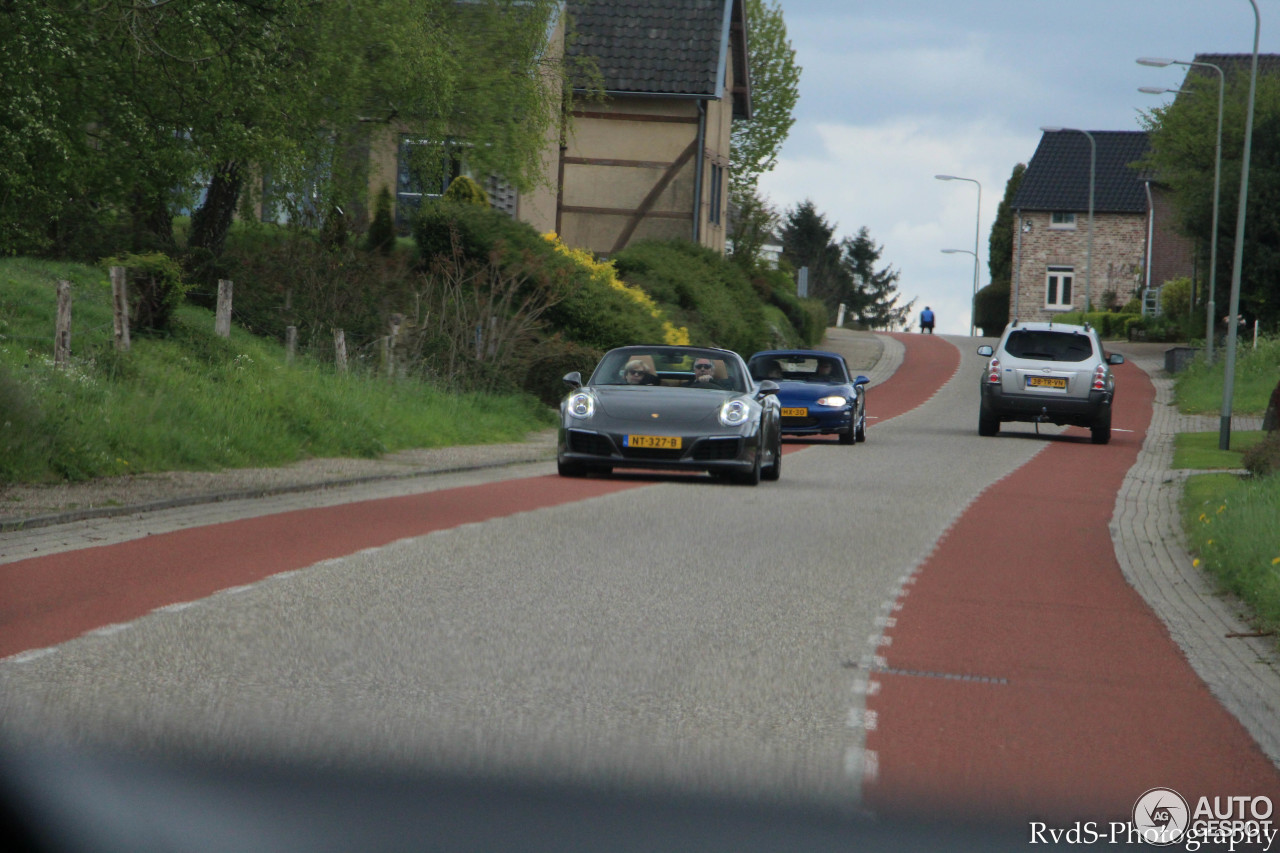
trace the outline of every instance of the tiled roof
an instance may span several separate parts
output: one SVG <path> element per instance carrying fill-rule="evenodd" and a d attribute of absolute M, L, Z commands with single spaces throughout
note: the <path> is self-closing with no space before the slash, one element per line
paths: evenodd
<path fill-rule="evenodd" d="M 1228 78 L 1237 73 L 1249 75 L 1253 54 L 1245 53 L 1243 54 L 1197 54 L 1193 61 L 1214 65 L 1221 69 Z M 1260 54 L 1258 58 L 1258 75 L 1280 73 L 1280 54 Z M 1187 69 L 1187 75 L 1208 75 L 1216 81 L 1219 77 L 1214 70 L 1190 65 Z"/>
<path fill-rule="evenodd" d="M 1071 129 L 1044 133 L 1012 203 L 1014 209 L 1048 211 L 1088 211 L 1091 145 L 1085 134 Z M 1146 213 L 1147 205 L 1143 174 L 1129 166 L 1145 154 L 1150 143 L 1144 131 L 1090 131 L 1096 143 L 1094 212 Z"/>
<path fill-rule="evenodd" d="M 570 45 L 570 54 L 595 57 L 606 92 L 657 94 L 718 97 L 717 85 L 721 65 L 726 15 L 733 0 L 571 0 L 566 4 L 575 38 Z"/>

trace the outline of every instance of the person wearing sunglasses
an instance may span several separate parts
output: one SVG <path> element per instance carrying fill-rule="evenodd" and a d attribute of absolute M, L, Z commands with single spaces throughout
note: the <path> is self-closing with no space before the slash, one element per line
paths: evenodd
<path fill-rule="evenodd" d="M 624 379 L 627 384 L 636 385 L 655 385 L 659 384 L 657 377 L 649 371 L 648 366 L 642 361 L 638 359 L 631 359 L 624 368 Z"/>
<path fill-rule="evenodd" d="M 696 357 L 693 366 L 694 377 L 685 383 L 685 387 L 713 388 L 722 390 L 726 389 L 725 383 L 715 377 L 715 364 L 711 359 L 704 357 Z"/>

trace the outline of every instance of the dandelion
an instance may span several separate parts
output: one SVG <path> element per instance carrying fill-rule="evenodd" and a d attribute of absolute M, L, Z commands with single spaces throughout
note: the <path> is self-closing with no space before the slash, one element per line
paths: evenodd
<path fill-rule="evenodd" d="M 1214 544 L 1214 540 L 1212 539 L 1210 539 L 1207 541 L 1207 545 L 1212 545 Z"/>
<path fill-rule="evenodd" d="M 1280 565 L 1280 556 L 1278 556 L 1271 561 L 1271 565 L 1276 566 L 1276 565 Z"/>
<path fill-rule="evenodd" d="M 1223 505 L 1217 509 L 1217 514 L 1221 514 L 1226 508 L 1226 507 L 1227 506 Z"/>
<path fill-rule="evenodd" d="M 1201 562 L 1202 561 L 1198 558 L 1194 558 L 1196 559 L 1193 559 L 1193 567 L 1199 568 L 1198 567 L 1200 566 Z"/>

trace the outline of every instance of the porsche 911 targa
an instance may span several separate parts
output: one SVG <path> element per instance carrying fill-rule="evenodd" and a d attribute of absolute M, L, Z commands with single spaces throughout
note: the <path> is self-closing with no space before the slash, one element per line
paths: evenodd
<path fill-rule="evenodd" d="M 562 404 L 557 453 L 558 472 L 563 476 L 582 476 L 590 472 L 609 473 L 615 468 L 630 468 L 702 471 L 753 486 L 761 480 L 777 480 L 781 470 L 781 417 L 776 382 L 753 380 L 741 356 L 725 349 L 655 345 L 622 347 L 607 352 L 585 384 L 577 371 L 563 377 L 571 391 Z"/>

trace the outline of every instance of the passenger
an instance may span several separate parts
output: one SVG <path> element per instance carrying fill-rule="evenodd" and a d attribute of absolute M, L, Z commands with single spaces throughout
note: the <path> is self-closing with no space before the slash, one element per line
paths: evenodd
<path fill-rule="evenodd" d="M 649 369 L 646 363 L 638 359 L 633 359 L 626 364 L 624 371 L 624 376 L 627 384 L 636 385 L 659 385 L 659 380 Z"/>
<path fill-rule="evenodd" d="M 693 363 L 694 377 L 685 383 L 685 387 L 711 388 L 724 390 L 728 387 L 724 381 L 715 378 L 714 373 L 715 366 L 713 361 L 705 357 L 697 357 Z"/>

